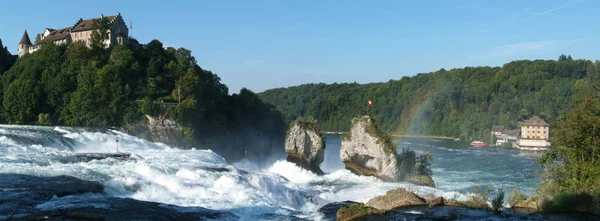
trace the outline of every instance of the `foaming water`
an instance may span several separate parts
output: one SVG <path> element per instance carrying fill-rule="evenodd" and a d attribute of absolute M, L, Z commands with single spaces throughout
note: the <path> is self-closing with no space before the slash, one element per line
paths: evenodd
<path fill-rule="evenodd" d="M 458 197 L 464 199 L 465 188 L 473 184 L 484 184 L 492 182 L 510 185 L 528 184 L 530 176 L 525 168 L 538 157 L 528 154 L 522 155 L 518 152 L 498 152 L 446 146 L 445 142 L 418 145 L 416 141 L 402 143 L 419 152 L 430 152 L 434 158 L 433 170 L 437 188 L 424 187 L 406 183 L 392 183 L 382 182 L 373 177 L 358 176 L 344 169 L 344 165 L 339 159 L 339 136 L 328 136 L 325 158 L 322 167 L 326 174 L 321 177 L 282 159 L 277 161 L 269 168 L 259 168 L 252 162 L 244 160 L 230 164 L 222 157 L 210 150 L 196 149 L 184 150 L 172 148 L 164 144 L 148 142 L 118 130 L 98 130 L 87 128 L 24 126 L 0 125 L 0 173 L 9 173 L 42 176 L 69 175 L 80 179 L 99 182 L 104 185 L 104 194 L 88 194 L 57 198 L 38 207 L 48 209 L 54 205 L 67 206 L 86 206 L 70 203 L 73 199 L 100 197 L 120 197 L 190 207 L 200 207 L 231 212 L 243 219 L 255 220 L 257 216 L 273 214 L 319 220 L 323 218 L 318 209 L 328 203 L 346 201 L 365 202 L 392 189 L 403 187 L 421 194 L 431 194 L 448 198 Z M 83 153 L 115 153 L 117 149 L 121 152 L 131 153 L 133 160 L 124 160 L 109 158 L 74 162 L 65 160 Z M 483 166 L 475 166 L 478 160 L 471 164 L 460 161 L 467 159 L 473 160 L 473 156 L 479 156 L 488 163 L 490 158 L 508 158 L 512 166 L 505 168 L 500 164 L 492 162 L 490 168 Z M 523 174 L 524 182 L 512 178 L 511 169 Z M 504 168 L 504 171 L 489 173 L 495 168 Z"/>

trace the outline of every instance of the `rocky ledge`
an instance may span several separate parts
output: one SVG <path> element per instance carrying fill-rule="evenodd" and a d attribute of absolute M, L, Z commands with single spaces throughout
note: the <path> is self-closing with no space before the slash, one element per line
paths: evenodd
<path fill-rule="evenodd" d="M 174 146 L 182 146 L 183 144 L 184 133 L 180 126 L 173 120 L 167 119 L 162 116 L 153 117 L 145 114 L 146 121 L 134 125 L 130 125 L 124 126 L 128 131 L 138 137 L 151 141 L 156 142 L 160 142 L 168 144 Z"/>
<path fill-rule="evenodd" d="M 315 121 L 311 120 L 300 119 L 293 122 L 292 123 L 289 129 L 286 137 L 285 148 L 287 155 L 287 160 L 296 164 L 301 167 L 311 171 L 319 175 L 323 175 L 323 171 L 319 167 L 324 159 L 324 155 L 325 143 L 319 126 Z"/>

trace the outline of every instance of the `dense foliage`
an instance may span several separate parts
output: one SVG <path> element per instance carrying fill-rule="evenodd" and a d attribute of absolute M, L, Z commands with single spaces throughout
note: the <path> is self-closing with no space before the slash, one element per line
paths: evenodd
<path fill-rule="evenodd" d="M 128 46 L 118 45 L 107 48 L 96 45 L 90 48 L 78 43 L 67 45 L 44 44 L 39 51 L 20 57 L 13 66 L 11 61 L 14 57 L 0 49 L 0 123 L 85 126 L 120 126 L 139 123 L 144 120 L 143 113 L 153 116 L 161 115 L 174 120 L 182 126 L 188 146 L 211 148 L 229 160 L 236 160 L 244 157 L 247 149 L 249 157 L 256 157 L 260 154 L 268 155 L 277 148 L 282 152 L 285 126 L 282 116 L 270 105 L 263 103 L 255 93 L 244 88 L 237 94 L 229 95 L 228 88 L 222 83 L 217 75 L 198 66 L 190 51 L 184 48 L 164 47 L 160 41 L 153 40 L 147 44 L 140 44 L 134 39 L 130 39 Z M 159 105 L 163 102 L 169 102 L 173 105 Z"/>
<path fill-rule="evenodd" d="M 15 61 L 15 56 L 11 55 L 12 54 L 8 51 L 7 47 L 3 46 L 1 39 L 0 40 L 0 75 L 10 68 L 14 63 Z"/>
<path fill-rule="evenodd" d="M 381 83 L 359 84 L 355 83 L 333 84 L 309 84 L 286 88 L 268 90 L 259 94 L 264 101 L 275 105 L 284 115 L 286 121 L 290 122 L 299 116 L 311 116 L 318 120 L 325 131 L 347 131 L 350 126 L 349 122 L 353 117 L 368 114 L 378 121 L 384 131 L 403 134 L 436 135 L 441 136 L 458 137 L 464 140 L 479 139 L 490 140 L 489 132 L 493 124 L 504 125 L 509 128 L 517 128 L 518 122 L 528 119 L 535 113 L 551 124 L 562 114 L 571 108 L 576 81 L 581 79 L 587 81 L 600 73 L 600 62 L 594 63 L 588 60 L 574 60 L 568 56 L 561 56 L 559 60 L 526 60 L 510 62 L 501 67 L 470 67 L 448 70 L 442 69 L 438 71 Z M 373 102 L 373 106 L 367 107 L 368 98 Z"/>
<path fill-rule="evenodd" d="M 552 211 L 569 210 L 579 205 L 594 206 L 600 210 L 600 91 L 596 80 L 591 82 L 578 82 L 574 109 L 559 120 L 553 128 L 553 135 L 550 139 L 553 148 L 544 154 L 539 160 L 540 164 L 545 168 L 539 190 L 542 196 L 547 197 L 549 201 L 544 203 L 544 209 Z"/>

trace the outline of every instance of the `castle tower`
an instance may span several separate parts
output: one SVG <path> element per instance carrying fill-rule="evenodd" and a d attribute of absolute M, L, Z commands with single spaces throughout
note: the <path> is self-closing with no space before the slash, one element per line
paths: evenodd
<path fill-rule="evenodd" d="M 27 31 L 25 30 L 21 40 L 18 45 L 18 57 L 20 57 L 28 53 L 29 53 L 29 46 L 33 45 L 32 44 L 28 35 Z"/>

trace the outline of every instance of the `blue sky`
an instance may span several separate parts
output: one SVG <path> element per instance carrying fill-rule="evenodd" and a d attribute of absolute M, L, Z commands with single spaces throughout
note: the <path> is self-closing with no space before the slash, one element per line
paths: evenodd
<path fill-rule="evenodd" d="M 64 0 L 60 1 L 2 1 L 0 9 L 0 40 L 14 53 L 25 28 L 32 37 L 47 27 L 60 28 L 72 25 L 79 17 L 89 18 L 121 13 L 128 24 L 133 21 L 132 35 L 144 44 L 157 38 L 167 46 L 190 48 L 201 67 L 217 73 L 233 94 L 243 87 L 259 92 L 272 88 L 292 86 L 307 83 L 357 82 L 362 83 L 386 81 L 425 72 L 468 66 L 498 66 L 513 60 L 524 59 L 557 59 L 560 54 L 570 54 L 575 58 L 598 59 L 600 52 L 600 1 L 584 0 L 489 1 L 479 0 L 368 1 L 332 0 L 310 1 L 219 1 L 115 1 L 107 0 L 97 3 Z"/>

